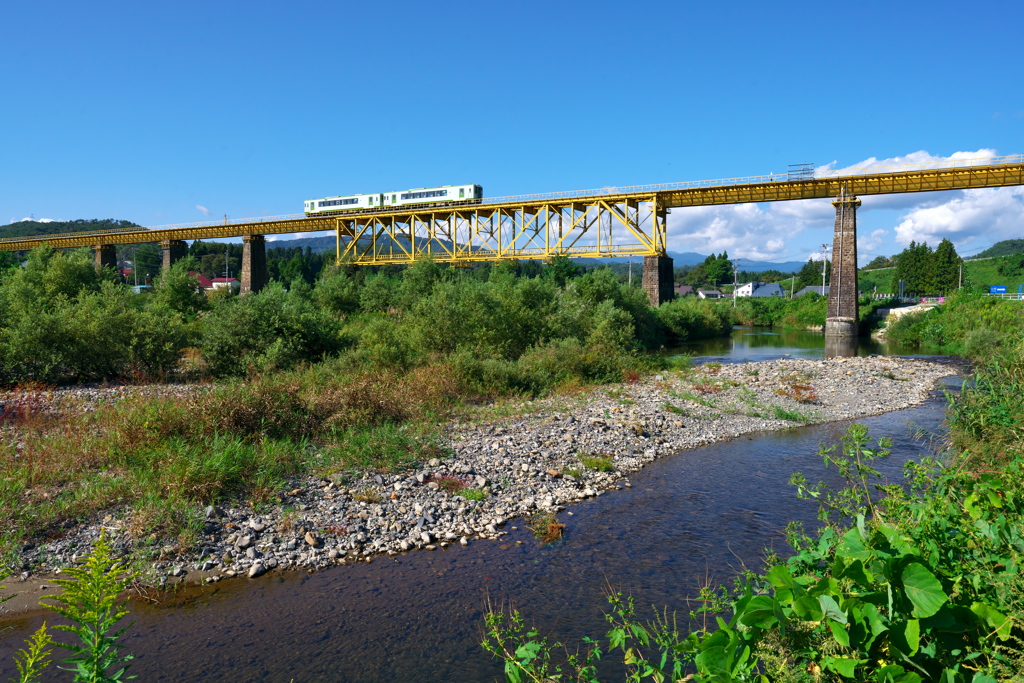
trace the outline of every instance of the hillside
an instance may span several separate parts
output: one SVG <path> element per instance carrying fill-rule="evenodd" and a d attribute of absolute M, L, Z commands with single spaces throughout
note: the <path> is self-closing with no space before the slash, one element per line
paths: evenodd
<path fill-rule="evenodd" d="M 22 237 L 58 233 L 87 232 L 140 227 L 131 221 L 111 219 L 79 219 L 71 221 L 49 221 L 45 222 L 29 220 L 12 223 L 0 227 L 0 238 Z"/>
<path fill-rule="evenodd" d="M 1012 239 L 998 242 L 991 247 L 971 258 L 976 259 L 996 257 L 1009 255 L 1024 252 L 1024 239 Z"/>

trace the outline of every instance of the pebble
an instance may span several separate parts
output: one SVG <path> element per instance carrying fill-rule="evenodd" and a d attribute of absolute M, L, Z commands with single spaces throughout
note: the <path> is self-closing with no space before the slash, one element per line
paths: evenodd
<path fill-rule="evenodd" d="M 346 474 L 347 480 L 312 475 L 288 481 L 288 498 L 303 497 L 259 512 L 234 502 L 235 507 L 202 506 L 203 528 L 196 547 L 184 554 L 167 545 L 151 571 L 156 578 L 169 565 L 171 577 L 186 575 L 185 566 L 218 573 L 209 582 L 241 574 L 256 577 L 273 568 L 311 570 L 371 559 L 376 555 L 469 545 L 472 539 L 501 539 L 505 523 L 538 511 L 573 513 L 564 506 L 632 484 L 625 478 L 656 459 L 748 433 L 792 427 L 796 423 L 774 417 L 776 406 L 805 414 L 810 423 L 842 420 L 906 408 L 925 400 L 939 378 L 960 373 L 962 368 L 950 363 L 888 357 L 817 360 L 791 359 L 695 368 L 687 374 L 669 373 L 631 384 L 598 387 L 582 395 L 523 402 L 520 414 L 491 423 L 451 424 L 446 431 L 447 458 L 433 458 L 405 472 Z M 105 527 L 116 557 L 128 559 L 143 540 L 128 535 L 129 510 L 105 510 L 92 521 L 68 530 L 62 538 L 22 549 L 20 562 L 36 571 L 50 571 L 76 563 Z M 436 478 L 456 477 L 484 493 L 484 500 L 471 500 L 439 488 Z M 805 405 L 781 395 L 796 383 L 812 387 L 817 398 Z M 579 456 L 595 453 L 611 459 L 611 473 L 585 468 Z M 700 401 L 680 399 L 685 391 Z"/>

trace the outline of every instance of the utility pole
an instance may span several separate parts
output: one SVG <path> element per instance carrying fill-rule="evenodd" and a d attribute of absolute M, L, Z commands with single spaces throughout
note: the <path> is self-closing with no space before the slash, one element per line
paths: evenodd
<path fill-rule="evenodd" d="M 827 260 L 827 256 L 828 244 L 822 244 L 822 256 L 823 260 L 822 275 L 822 288 L 821 292 L 822 296 L 826 296 L 825 290 L 826 282 Z"/>
<path fill-rule="evenodd" d="M 733 294 L 734 308 L 735 310 L 737 304 L 738 280 L 738 259 L 733 263 L 734 277 L 734 289 Z"/>
<path fill-rule="evenodd" d="M 963 265 L 962 260 L 959 266 L 959 274 L 958 289 L 962 289 L 963 271 Z"/>

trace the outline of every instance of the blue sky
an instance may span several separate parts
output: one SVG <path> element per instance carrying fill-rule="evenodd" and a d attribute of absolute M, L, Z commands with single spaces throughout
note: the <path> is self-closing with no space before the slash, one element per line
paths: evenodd
<path fill-rule="evenodd" d="M 470 182 L 480 183 L 490 196 L 763 174 L 800 162 L 844 166 L 917 154 L 945 157 L 961 151 L 1004 155 L 1024 152 L 1024 64 L 1019 51 L 1024 9 L 1012 2 L 767 3 L 601 2 L 268 3 L 264 2 L 76 3 L 43 1 L 0 4 L 0 220 L 119 218 L 149 226 L 207 219 L 296 213 L 308 197 Z M 964 253 L 976 253 L 998 239 L 1024 237 L 1024 189 L 864 198 L 859 224 L 863 257 L 898 252 L 909 239 L 953 239 Z M 825 201 L 673 211 L 669 249 L 773 260 L 803 259 L 831 237 L 831 208 Z"/>

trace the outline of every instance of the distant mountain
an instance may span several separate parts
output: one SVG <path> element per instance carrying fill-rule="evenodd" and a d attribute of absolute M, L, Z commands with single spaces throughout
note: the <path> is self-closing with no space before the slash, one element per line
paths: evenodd
<path fill-rule="evenodd" d="M 333 235 L 325 236 L 271 241 L 266 243 L 268 249 L 281 248 L 310 247 L 314 253 L 333 251 L 336 246 L 336 239 Z M 799 271 L 805 263 L 795 261 L 778 263 L 754 261 L 740 259 L 740 269 L 747 272 L 761 272 L 769 270 L 777 270 L 781 272 L 794 272 Z M 672 259 L 675 267 L 696 265 L 704 262 L 707 256 L 693 252 L 667 252 Z M 602 263 L 625 263 L 631 260 L 638 262 L 642 261 L 642 257 L 612 257 L 608 258 L 595 258 L 575 259 L 581 265 L 588 266 L 596 266 Z"/>
<path fill-rule="evenodd" d="M 329 251 L 334 251 L 336 247 L 336 237 L 332 235 L 323 236 L 291 239 L 287 240 L 275 240 L 266 242 L 266 249 L 283 248 L 292 248 L 299 247 L 303 249 L 309 247 L 315 253 L 319 253 Z"/>
<path fill-rule="evenodd" d="M 996 257 L 1009 255 L 1024 252 L 1024 239 L 1012 239 L 998 242 L 991 247 L 966 260 Z"/>
<path fill-rule="evenodd" d="M 21 237 L 61 233 L 88 232 L 141 227 L 131 221 L 111 219 L 79 219 L 71 221 L 43 221 L 25 220 L 0 226 L 0 238 Z"/>

